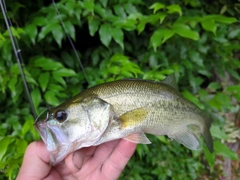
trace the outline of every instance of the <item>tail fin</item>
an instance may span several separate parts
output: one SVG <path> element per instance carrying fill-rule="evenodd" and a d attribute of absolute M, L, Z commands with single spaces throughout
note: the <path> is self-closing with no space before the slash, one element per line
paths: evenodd
<path fill-rule="evenodd" d="M 210 116 L 207 115 L 205 119 L 205 124 L 202 135 L 205 142 L 210 152 L 212 153 L 214 149 L 213 145 L 213 141 L 212 137 L 210 133 L 210 129 L 212 121 L 210 117 Z"/>

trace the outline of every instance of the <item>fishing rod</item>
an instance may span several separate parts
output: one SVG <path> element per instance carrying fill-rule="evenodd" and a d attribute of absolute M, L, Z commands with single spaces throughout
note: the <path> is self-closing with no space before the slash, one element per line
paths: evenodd
<path fill-rule="evenodd" d="M 29 90 L 24 73 L 20 60 L 20 58 L 22 62 L 23 62 L 21 54 L 21 50 L 17 47 L 16 42 L 18 42 L 14 40 L 14 36 L 13 35 L 9 24 L 11 24 L 11 20 L 7 17 L 7 13 L 6 9 L 5 2 L 4 0 L 0 0 L 1 11 L 2 11 L 6 26 L 9 33 L 9 35 L 12 45 L 14 52 L 18 65 L 23 82 L 25 90 L 28 100 L 30 104 L 31 110 L 34 117 L 36 119 L 37 116 L 36 111 L 34 107 L 33 102 L 31 98 Z"/>
<path fill-rule="evenodd" d="M 54 0 L 52 0 L 54 6 L 58 17 L 59 17 L 60 21 L 60 22 L 67 37 L 70 44 L 74 51 L 76 57 L 80 65 L 80 69 L 81 68 L 85 78 L 87 82 L 89 82 L 85 71 L 83 65 L 79 56 L 73 42 L 71 38 L 67 32 L 67 31 L 61 16 L 60 17 L 60 13 Z"/>

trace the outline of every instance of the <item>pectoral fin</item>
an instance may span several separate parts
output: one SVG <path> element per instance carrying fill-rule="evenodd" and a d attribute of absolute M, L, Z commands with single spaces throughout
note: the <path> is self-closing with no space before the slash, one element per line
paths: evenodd
<path fill-rule="evenodd" d="M 188 148 L 192 150 L 196 150 L 200 149 L 202 142 L 201 144 L 201 140 L 198 135 L 199 134 L 197 134 L 193 131 L 190 129 L 183 129 L 185 130 L 169 135 L 168 136 L 168 137 L 173 139 L 182 144 Z"/>
<path fill-rule="evenodd" d="M 139 125 L 145 120 L 148 113 L 147 109 L 143 108 L 137 108 L 139 109 L 135 109 L 131 111 L 126 112 L 126 113 L 119 117 L 119 120 L 122 122 L 121 129 L 125 128 L 130 127 L 138 126 Z"/>
<path fill-rule="evenodd" d="M 130 135 L 124 138 L 122 138 L 126 140 L 137 144 L 138 143 L 145 144 L 149 144 L 151 143 L 144 133 L 143 132 L 139 132 L 139 133 L 130 134 Z"/>

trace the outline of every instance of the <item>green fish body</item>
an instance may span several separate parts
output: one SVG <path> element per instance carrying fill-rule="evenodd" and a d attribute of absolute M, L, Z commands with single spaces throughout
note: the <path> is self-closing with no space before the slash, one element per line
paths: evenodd
<path fill-rule="evenodd" d="M 156 135 L 167 135 L 169 138 L 174 139 L 178 142 L 193 150 L 198 150 L 201 146 L 201 141 L 198 134 L 201 133 L 208 148 L 212 153 L 213 149 L 212 137 L 209 130 L 211 125 L 211 121 L 206 113 L 201 110 L 195 105 L 183 97 L 178 91 L 174 76 L 170 75 L 163 82 L 158 82 L 132 79 L 122 80 L 101 84 L 88 89 L 80 93 L 74 97 L 54 108 L 50 109 L 46 117 L 42 119 L 37 119 L 36 126 L 42 138 L 47 145 L 48 150 L 52 153 L 51 159 L 53 164 L 60 162 L 66 155 L 74 151 L 83 147 L 94 146 L 111 140 L 123 138 L 131 142 L 147 144 L 150 142 L 144 133 Z"/>

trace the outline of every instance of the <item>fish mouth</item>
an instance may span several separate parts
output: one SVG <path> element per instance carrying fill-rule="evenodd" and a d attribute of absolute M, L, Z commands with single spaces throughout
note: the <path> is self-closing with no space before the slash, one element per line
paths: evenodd
<path fill-rule="evenodd" d="M 67 137 L 62 129 L 58 124 L 54 123 L 55 121 L 49 113 L 49 109 L 45 109 L 39 116 L 36 120 L 34 124 L 35 129 L 37 130 L 45 144 L 47 149 L 50 153 L 50 164 L 53 165 L 53 166 L 62 161 L 66 154 L 69 150 L 69 142 Z"/>

